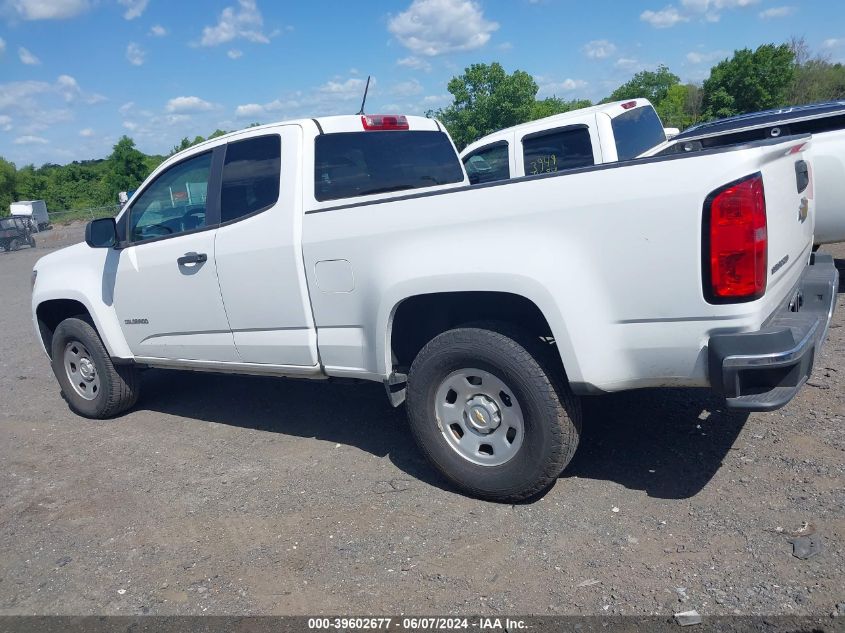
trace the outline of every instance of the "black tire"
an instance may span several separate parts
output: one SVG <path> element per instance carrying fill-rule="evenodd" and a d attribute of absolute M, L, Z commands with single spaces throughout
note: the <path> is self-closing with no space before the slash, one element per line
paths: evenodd
<path fill-rule="evenodd" d="M 411 430 L 421 450 L 437 470 L 463 491 L 473 496 L 493 501 L 514 503 L 531 498 L 552 485 L 574 455 L 580 437 L 581 419 L 580 400 L 572 392 L 561 369 L 554 364 L 548 346 L 524 331 L 502 324 L 485 324 L 449 330 L 435 337 L 418 354 L 409 371 L 407 405 Z M 476 368 L 491 373 L 509 387 L 520 404 L 524 419 L 524 432 L 521 446 L 509 460 L 499 465 L 479 465 L 466 458 L 449 444 L 437 418 L 435 401 L 438 388 L 449 375 L 464 368 Z"/>
<path fill-rule="evenodd" d="M 8 245 L 7 250 L 10 251 L 15 251 L 19 250 L 20 246 L 20 243 L 18 239 L 14 238 L 13 238 Z"/>
<path fill-rule="evenodd" d="M 28 241 L 29 246 L 32 248 L 36 248 L 36 242 L 34 237 L 30 235 Z"/>
<path fill-rule="evenodd" d="M 61 387 L 63 396 L 73 411 L 84 417 L 99 419 L 110 418 L 132 407 L 137 401 L 140 391 L 140 383 L 137 369 L 131 365 L 115 365 L 111 360 L 97 332 L 91 324 L 81 318 L 67 318 L 58 325 L 53 336 L 51 349 L 52 369 Z M 66 347 L 74 342 L 81 343 L 87 350 L 98 375 L 100 388 L 93 399 L 84 399 L 73 387 L 66 371 L 64 358 Z"/>

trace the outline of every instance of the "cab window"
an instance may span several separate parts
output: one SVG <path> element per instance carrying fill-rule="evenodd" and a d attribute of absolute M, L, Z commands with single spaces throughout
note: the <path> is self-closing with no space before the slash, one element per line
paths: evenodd
<path fill-rule="evenodd" d="M 222 176 L 221 207 L 221 223 L 230 222 L 271 208 L 278 201 L 280 188 L 281 140 L 279 135 L 267 135 L 230 143 L 227 148 Z"/>
<path fill-rule="evenodd" d="M 523 151 L 525 175 L 528 176 L 561 171 L 594 165 L 593 151 L 588 128 L 584 126 L 574 126 L 568 128 L 526 136 L 523 140 Z"/>
<path fill-rule="evenodd" d="M 510 174 L 508 145 L 505 141 L 475 151 L 463 159 L 469 180 L 471 184 L 477 184 L 510 179 Z"/>
<path fill-rule="evenodd" d="M 174 165 L 159 175 L 131 206 L 129 217 L 129 240 L 135 242 L 156 238 L 167 237 L 206 227 L 206 211 L 207 191 L 213 153 L 207 152 Z"/>

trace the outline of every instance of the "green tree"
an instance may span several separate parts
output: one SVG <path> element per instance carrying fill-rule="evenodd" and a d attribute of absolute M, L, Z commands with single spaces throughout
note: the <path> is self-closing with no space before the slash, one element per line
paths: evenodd
<path fill-rule="evenodd" d="M 137 188 L 148 174 L 145 155 L 135 148 L 134 140 L 124 135 L 114 147 L 112 153 L 109 157 L 110 169 L 107 181 L 113 201 L 117 199 L 117 194 L 121 191 L 129 191 Z"/>
<path fill-rule="evenodd" d="M 531 107 L 529 119 L 534 120 L 546 117 L 592 106 L 592 101 L 584 99 L 575 99 L 567 101 L 554 96 L 539 100 L 535 100 Z"/>
<path fill-rule="evenodd" d="M 464 74 L 452 78 L 447 87 L 453 98 L 453 103 L 445 108 L 428 112 L 427 116 L 434 116 L 441 120 L 449 131 L 459 149 L 489 133 L 530 120 L 538 87 L 532 76 L 526 72 L 518 70 L 509 75 L 500 64 L 495 62 L 491 64 L 474 64 L 465 69 Z"/>
<path fill-rule="evenodd" d="M 665 127 L 676 127 L 682 130 L 700 121 L 701 117 L 701 90 L 696 84 L 677 84 L 670 87 L 665 97 L 657 103 L 655 107 Z"/>
<path fill-rule="evenodd" d="M 795 74 L 795 54 L 789 44 L 776 45 L 772 44 L 765 44 L 753 51 L 749 49 L 736 50 L 732 58 L 723 61 L 712 68 L 709 78 L 703 83 L 703 105 L 705 118 L 718 118 L 773 108 L 785 105 L 788 101 Z"/>
<path fill-rule="evenodd" d="M 15 201 L 15 196 L 17 181 L 17 171 L 14 164 L 0 157 L 0 217 L 10 214 L 10 204 Z"/>
<path fill-rule="evenodd" d="M 627 82 L 615 90 L 604 102 L 616 101 L 639 98 L 647 98 L 656 106 L 666 97 L 672 87 L 680 84 L 680 78 L 669 70 L 667 66 L 661 64 L 656 71 L 642 71 L 637 73 Z"/>

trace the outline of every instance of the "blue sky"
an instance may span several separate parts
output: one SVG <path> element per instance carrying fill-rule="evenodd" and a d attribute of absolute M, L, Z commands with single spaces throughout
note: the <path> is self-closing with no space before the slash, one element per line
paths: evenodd
<path fill-rule="evenodd" d="M 367 110 L 421 114 L 451 101 L 445 84 L 471 63 L 500 61 L 508 71 L 520 68 L 534 75 L 542 96 L 600 99 L 639 70 L 665 63 L 684 80 L 702 82 L 710 66 L 736 49 L 803 36 L 815 51 L 839 61 L 845 59 L 845 3 L 840 0 L 495 0 L 410 0 L 354 2 L 249 0 L 0 0 L 0 155 L 20 165 L 104 157 L 122 134 L 131 136 L 143 152 L 165 153 L 184 136 L 206 135 L 217 128 L 234 130 L 256 121 L 263 123 L 297 117 L 357 112 L 367 74 L 374 76 Z"/>

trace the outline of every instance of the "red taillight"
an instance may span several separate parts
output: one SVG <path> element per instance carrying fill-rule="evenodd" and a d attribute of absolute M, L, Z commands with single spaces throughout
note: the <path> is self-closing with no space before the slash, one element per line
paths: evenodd
<path fill-rule="evenodd" d="M 406 116 L 402 115 L 362 115 L 361 118 L 364 130 L 409 130 L 409 125 Z"/>
<path fill-rule="evenodd" d="M 637 103 L 636 101 L 630 101 L 621 104 L 621 107 L 626 110 L 636 107 Z"/>
<path fill-rule="evenodd" d="M 767 221 L 764 189 L 761 175 L 757 174 L 725 187 L 713 193 L 708 199 L 709 207 L 705 206 L 705 220 L 709 220 L 709 231 L 705 232 L 705 239 L 709 241 L 709 252 L 705 249 L 709 260 L 709 272 L 705 269 L 705 276 L 709 273 L 709 279 L 705 279 L 705 290 L 708 300 L 715 302 L 750 301 L 761 297 L 765 292 L 767 280 Z"/>

